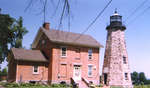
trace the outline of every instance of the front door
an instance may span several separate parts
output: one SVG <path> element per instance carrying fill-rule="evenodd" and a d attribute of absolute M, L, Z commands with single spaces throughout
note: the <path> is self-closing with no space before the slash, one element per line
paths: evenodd
<path fill-rule="evenodd" d="M 73 77 L 75 81 L 81 80 L 81 66 L 79 65 L 74 65 L 74 70 Z"/>

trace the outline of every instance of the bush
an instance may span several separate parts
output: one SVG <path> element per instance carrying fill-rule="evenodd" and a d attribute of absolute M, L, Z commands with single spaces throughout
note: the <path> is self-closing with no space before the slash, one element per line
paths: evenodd
<path fill-rule="evenodd" d="M 111 86 L 111 88 L 121 88 L 123 87 L 115 86 Z"/>
<path fill-rule="evenodd" d="M 150 88 L 150 85 L 135 85 L 134 88 Z"/>
<path fill-rule="evenodd" d="M 26 83 L 16 84 L 18 83 L 8 83 L 0 82 L 0 86 L 1 85 L 7 88 L 71 88 L 71 86 L 64 84 L 53 84 L 49 86 L 50 85 L 42 85 L 38 84 Z"/>
<path fill-rule="evenodd" d="M 68 85 L 64 84 L 53 84 L 50 86 L 55 87 L 66 87 Z"/>
<path fill-rule="evenodd" d="M 14 88 L 19 87 L 19 84 L 15 83 L 3 83 L 2 85 L 7 88 Z"/>

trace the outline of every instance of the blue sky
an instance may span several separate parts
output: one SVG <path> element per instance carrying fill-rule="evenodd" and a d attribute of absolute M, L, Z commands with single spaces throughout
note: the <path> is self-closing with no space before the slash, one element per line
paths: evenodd
<path fill-rule="evenodd" d="M 149 55 L 150 49 L 150 42 L 149 38 L 150 38 L 149 32 L 150 34 L 149 26 L 150 28 L 149 21 L 149 16 L 150 12 L 149 10 L 145 11 L 144 10 L 150 6 L 150 1 L 146 2 L 139 10 L 139 11 L 132 15 L 130 14 L 145 0 L 114 0 L 111 4 L 105 11 L 102 15 L 96 22 L 86 33 L 92 36 L 103 45 L 105 46 L 106 38 L 107 31 L 105 29 L 108 24 L 109 24 L 109 20 L 110 16 L 114 13 L 115 8 L 117 8 L 119 15 L 120 13 L 123 17 L 123 21 L 124 20 L 129 16 L 131 15 L 131 18 L 127 20 L 124 24 L 127 25 L 127 29 L 125 32 L 126 41 L 128 54 L 129 55 L 129 59 L 131 71 L 145 72 L 146 76 L 150 79 L 150 71 L 148 68 L 150 65 L 150 53 Z M 41 25 L 42 25 L 43 21 L 43 14 L 37 14 L 41 11 L 41 7 L 40 0 L 32 0 L 35 1 L 32 7 L 27 10 L 29 11 L 24 11 L 28 4 L 30 0 L 0 0 L 0 8 L 2 8 L 2 13 L 7 14 L 15 18 L 19 18 L 21 15 L 24 19 L 24 26 L 28 29 L 29 33 L 28 34 L 24 36 L 23 45 L 28 49 L 29 49 L 38 30 Z M 71 32 L 81 33 L 91 22 L 104 7 L 108 2 L 110 0 L 71 0 L 71 29 L 70 27 Z M 51 23 L 50 27 L 53 28 L 58 28 L 58 24 L 60 16 L 60 13 L 61 9 L 58 9 L 58 10 L 55 15 L 52 15 L 54 12 L 56 4 L 50 4 L 49 2 L 46 12 L 46 21 L 47 21 Z M 102 69 L 103 60 L 104 56 L 104 52 L 105 48 L 102 48 L 100 52 L 100 68 Z M 67 17 L 65 17 L 62 25 L 61 30 L 68 31 L 67 21 Z M 58 0 L 53 0 L 56 1 Z"/>

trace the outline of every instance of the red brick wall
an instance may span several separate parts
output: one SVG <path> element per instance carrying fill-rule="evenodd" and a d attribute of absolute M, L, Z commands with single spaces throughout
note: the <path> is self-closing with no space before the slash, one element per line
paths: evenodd
<path fill-rule="evenodd" d="M 59 46 L 63 46 L 65 45 L 61 45 L 53 44 L 55 45 L 52 50 L 53 52 L 52 57 L 53 61 L 52 64 L 52 82 L 55 83 L 62 81 L 64 81 L 64 80 L 69 83 L 70 82 L 70 78 L 74 77 L 73 76 L 74 66 L 76 64 L 81 64 L 81 77 L 82 77 L 90 81 L 92 81 L 96 84 L 99 84 L 99 49 L 93 48 L 92 47 L 93 52 L 93 56 L 92 60 L 89 60 L 88 57 L 88 49 L 89 49 L 91 48 L 81 47 L 83 48 L 79 47 L 71 46 L 66 46 L 67 48 L 67 57 L 61 57 L 61 47 Z M 92 77 L 88 77 L 88 65 L 93 65 L 94 68 L 95 66 L 95 70 L 93 67 L 92 73 L 93 71 L 93 73 Z M 67 66 L 66 70 L 67 76 L 65 77 L 61 77 L 61 73 L 64 73 L 65 72 L 64 69 L 61 69 L 61 65 L 64 64 Z M 78 53 L 76 52 L 76 48 L 79 48 L 80 49 L 80 53 Z M 60 75 L 60 79 L 59 77 Z"/>
<path fill-rule="evenodd" d="M 21 82 L 19 81 L 23 82 L 36 81 L 48 81 L 48 65 L 45 63 L 39 62 L 41 63 L 35 62 L 27 62 L 23 61 L 25 62 L 17 62 L 17 67 L 16 78 L 16 82 Z M 33 74 L 33 67 L 34 65 L 38 65 L 39 71 L 39 73 L 37 74 Z"/>
<path fill-rule="evenodd" d="M 48 73 L 48 79 L 50 82 L 51 83 L 57 83 L 62 81 L 66 81 L 66 82 L 70 83 L 70 78 L 74 77 L 73 76 L 74 64 L 81 64 L 81 72 L 82 70 L 81 76 L 90 81 L 92 81 L 96 84 L 99 84 L 99 49 L 97 48 L 92 48 L 93 52 L 93 58 L 92 60 L 88 60 L 88 49 L 91 49 L 87 47 L 74 46 L 66 45 L 62 45 L 54 43 L 51 43 L 45 35 L 42 35 L 41 40 L 43 39 L 47 41 L 47 43 L 45 44 L 40 45 L 40 42 L 37 46 L 37 49 L 39 49 L 45 53 L 49 60 Z M 67 57 L 61 57 L 61 46 L 66 46 L 67 48 Z M 94 65 L 92 66 L 97 68 L 95 69 L 92 70 L 93 74 L 92 77 L 88 77 L 88 67 L 89 63 L 90 65 Z M 78 53 L 76 52 L 77 48 L 80 50 L 80 53 Z M 61 76 L 61 74 L 65 74 L 66 71 L 66 76 Z M 66 65 L 66 68 L 60 66 L 65 65 Z"/>
<path fill-rule="evenodd" d="M 13 53 L 9 53 L 8 58 L 9 63 L 8 64 L 8 82 L 15 82 L 16 80 L 16 63 L 12 54 Z"/>

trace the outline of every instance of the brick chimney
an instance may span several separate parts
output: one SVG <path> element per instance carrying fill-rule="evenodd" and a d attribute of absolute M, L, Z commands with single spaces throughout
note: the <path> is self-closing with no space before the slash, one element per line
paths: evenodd
<path fill-rule="evenodd" d="M 43 28 L 45 28 L 47 30 L 51 29 L 50 28 L 50 23 L 46 22 L 43 24 Z"/>

